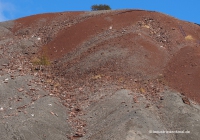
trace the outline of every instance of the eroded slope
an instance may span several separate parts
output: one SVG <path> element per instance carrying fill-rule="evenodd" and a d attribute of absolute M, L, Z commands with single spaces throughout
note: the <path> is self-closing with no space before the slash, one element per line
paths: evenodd
<path fill-rule="evenodd" d="M 64 139 L 65 134 L 67 139 L 74 139 L 78 138 L 85 139 L 125 139 L 129 140 L 134 139 L 197 139 L 200 127 L 199 120 L 199 106 L 193 101 L 200 102 L 198 76 L 200 70 L 198 62 L 199 52 L 200 29 L 198 25 L 186 22 L 155 12 L 136 10 L 120 10 L 118 11 L 76 12 L 68 12 L 36 15 L 1 24 L 0 44 L 1 50 L 1 75 L 5 77 L 5 74 L 18 76 L 31 75 L 35 77 L 34 82 L 43 88 L 45 97 L 39 98 L 44 94 L 34 93 L 29 97 L 35 99 L 29 103 L 36 103 L 37 106 L 42 106 L 52 98 L 51 96 L 55 96 L 56 104 L 67 106 L 67 111 L 57 107 L 60 111 L 44 109 L 43 115 L 38 115 L 34 120 L 24 124 L 25 129 L 19 129 L 15 128 L 21 123 L 16 123 L 14 129 L 8 135 L 9 140 L 13 136 L 23 139 L 27 139 L 31 136 L 36 136 L 41 139 L 53 131 L 55 134 L 50 138 Z M 149 130 L 189 130 L 191 134 L 165 134 L 165 135 L 149 133 Z M 22 112 L 30 112 L 32 108 L 28 104 L 29 99 L 22 103 L 24 107 Z M 28 127 L 32 125 L 39 126 L 40 124 L 44 126 L 43 134 L 33 128 Z M 60 124 L 55 129 L 51 129 L 51 120 Z M 11 121 L 8 119 L 9 126 L 14 125 L 15 119 Z M 3 87 L 8 87 L 9 83 L 4 81 Z M 59 117 L 64 111 L 67 115 L 61 118 Z M 53 116 L 49 121 L 47 113 Z M 37 124 L 33 121 L 44 119 Z M 1 107 L 4 103 L 4 109 L 7 105 L 2 100 Z M 40 113 L 39 108 L 34 114 Z M 59 96 L 60 103 L 56 102 Z M 11 85 L 11 89 L 17 87 Z M 13 92 L 12 94 L 20 94 L 17 92 Z M 6 119 L 2 119 L 3 125 Z M 26 86 L 22 88 L 28 90 Z M 34 134 L 29 132 L 34 130 Z M 5 96 L 6 101 L 9 97 Z M 181 92 L 181 95 L 175 91 Z M 60 120 L 64 121 L 63 125 Z M 29 93 L 24 92 L 25 95 Z"/>

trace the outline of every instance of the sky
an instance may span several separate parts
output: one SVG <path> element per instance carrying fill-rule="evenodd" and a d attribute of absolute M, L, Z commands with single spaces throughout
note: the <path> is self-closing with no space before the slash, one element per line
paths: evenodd
<path fill-rule="evenodd" d="M 200 24 L 200 0 L 0 0 L 0 21 L 12 20 L 23 17 L 42 13 L 56 12 L 71 11 L 89 11 L 91 10 L 91 6 L 95 4 L 106 4 L 110 6 L 113 10 L 124 9 L 138 9 L 155 11 L 163 13 L 174 17 L 183 20 Z"/>

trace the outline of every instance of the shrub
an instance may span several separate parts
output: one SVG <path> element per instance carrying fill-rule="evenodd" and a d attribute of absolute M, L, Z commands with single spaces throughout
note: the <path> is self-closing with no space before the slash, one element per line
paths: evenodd
<path fill-rule="evenodd" d="M 102 4 L 98 5 L 92 5 L 91 8 L 92 11 L 105 10 L 111 10 L 110 6 L 105 4 Z"/>

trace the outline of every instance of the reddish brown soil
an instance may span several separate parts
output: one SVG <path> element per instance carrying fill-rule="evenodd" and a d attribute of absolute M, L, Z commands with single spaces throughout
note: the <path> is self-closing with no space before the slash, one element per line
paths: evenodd
<path fill-rule="evenodd" d="M 115 30 L 119 30 L 127 27 L 131 27 L 135 25 L 139 21 L 145 18 L 151 17 L 152 15 L 155 19 L 157 18 L 161 18 L 158 13 L 143 11 L 135 11 L 131 10 L 129 11 L 119 12 L 115 12 L 94 16 L 86 20 L 68 28 L 68 29 L 61 31 L 53 41 L 46 46 L 48 49 L 48 55 L 50 55 L 50 58 L 59 58 L 83 43 L 88 39 L 96 35 L 109 29 L 110 25 Z M 123 44 L 127 46 L 127 43 Z M 161 17 L 164 18 L 166 17 Z"/>
<path fill-rule="evenodd" d="M 200 48 L 198 47 L 186 47 L 184 48 L 183 48 L 173 57 L 172 58 L 166 67 L 166 73 L 165 73 L 167 81 L 169 82 L 169 86 L 170 86 L 180 91 L 187 96 L 188 96 L 195 101 L 200 102 L 200 93 L 199 95 L 200 87 Z"/>
<path fill-rule="evenodd" d="M 41 27 L 45 25 L 51 25 L 49 24 L 57 19 L 57 18 L 62 17 L 62 19 L 69 18 L 73 18 L 78 15 L 82 13 L 83 12 L 65 12 L 61 13 L 53 13 L 41 14 L 29 16 L 25 18 L 20 18 L 16 20 L 15 19 L 16 25 L 13 29 L 13 32 L 15 32 L 23 28 L 31 27 L 33 29 L 37 27 Z M 41 21 L 44 20 L 42 25 L 40 22 Z"/>
<path fill-rule="evenodd" d="M 13 32 L 19 32 L 22 28 L 26 28 L 30 29 L 30 32 L 40 32 L 39 27 L 48 25 L 52 27 L 44 30 L 46 34 L 43 34 L 43 38 L 48 36 L 52 37 L 48 41 L 44 41 L 39 50 L 51 60 L 57 62 L 52 64 L 51 74 L 54 74 L 62 80 L 61 84 L 65 85 L 70 81 L 77 84 L 83 78 L 90 77 L 88 76 L 103 73 L 105 77 L 115 77 L 116 81 L 123 77 L 125 82 L 133 79 L 152 80 L 163 80 L 165 84 L 181 92 L 195 101 L 200 102 L 200 95 L 198 91 L 200 91 L 200 78 L 199 59 L 200 55 L 199 51 L 200 27 L 194 24 L 178 20 L 169 16 L 154 12 L 135 10 L 123 10 L 121 11 L 114 11 L 92 14 L 90 13 L 78 12 L 50 14 L 45 14 L 33 16 L 16 20 L 16 25 L 13 29 Z M 186 35 L 191 35 L 193 39 L 185 39 Z M 66 24 L 61 24 L 65 19 L 69 19 Z M 49 36 L 54 30 L 55 34 Z M 39 20 L 44 20 L 41 24 Z M 57 22 L 59 26 L 55 26 Z"/>

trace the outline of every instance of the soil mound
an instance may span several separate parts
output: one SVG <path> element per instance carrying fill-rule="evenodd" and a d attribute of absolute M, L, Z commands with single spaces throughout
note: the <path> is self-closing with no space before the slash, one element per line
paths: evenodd
<path fill-rule="evenodd" d="M 67 70 L 68 75 L 78 74 L 76 81 L 82 76 L 85 77 L 84 74 L 88 75 L 92 71 L 95 73 L 104 73 L 120 79 L 122 77 L 129 77 L 129 79 L 142 79 L 144 80 L 160 78 L 159 76 L 164 75 L 167 85 L 179 91 L 182 89 L 186 96 L 198 102 L 199 98 L 197 91 L 199 86 L 195 79 L 197 79 L 198 68 L 191 68 L 190 80 L 185 77 L 185 73 L 180 70 L 179 66 L 184 65 L 181 63 L 188 63 L 187 66 L 190 63 L 197 63 L 187 59 L 191 59 L 188 56 L 196 60 L 197 55 L 195 51 L 188 52 L 191 49 L 199 46 L 199 26 L 191 23 L 184 22 L 162 14 L 154 12 L 135 10 L 128 10 L 124 11 L 113 11 L 96 13 L 92 15 L 87 13 L 82 12 L 70 14 L 68 13 L 61 15 L 56 22 L 63 22 L 64 18 L 72 19 L 67 21 L 65 25 L 59 26 L 60 30 L 52 29 L 57 31 L 57 33 L 47 41 L 41 49 L 41 53 L 46 56 L 51 60 L 58 60 L 61 62 L 56 64 L 55 70 L 63 76 Z M 35 16 L 32 20 L 36 18 L 41 19 L 45 18 L 47 22 L 55 16 L 55 14 L 49 15 Z M 28 26 L 35 28 L 25 21 L 32 21 L 25 18 L 20 20 Z M 173 72 L 177 72 L 177 76 L 176 76 L 169 72 L 165 72 L 169 69 Z M 185 50 L 183 55 L 179 55 Z M 197 73 L 192 73 L 194 69 Z M 172 82 L 175 78 L 177 82 Z M 182 87 L 187 87 L 187 90 Z M 185 56 L 186 52 L 189 54 Z M 183 78 L 179 79 L 182 75 Z"/>
<path fill-rule="evenodd" d="M 124 139 L 128 140 L 137 139 L 194 139 L 198 139 L 198 134 L 200 130 L 199 115 L 200 96 L 198 92 L 200 89 L 199 81 L 200 77 L 199 59 L 200 55 L 200 28 L 198 25 L 176 19 L 167 15 L 151 11 L 133 10 L 119 10 L 113 11 L 110 10 L 106 11 L 84 12 L 73 12 L 51 13 L 35 15 L 11 21 L 0 23 L 0 70 L 2 84 L 0 84 L 0 115 L 1 119 L 0 126 L 1 130 L 0 137 L 3 139 L 28 139 L 32 138 L 43 139 L 99 139 L 97 140 L 114 139 L 119 140 Z M 156 130 L 174 131 L 174 133 L 163 135 L 153 132 Z M 183 135 L 176 133 L 178 129 Z"/>

